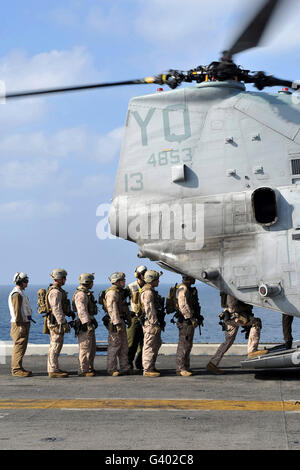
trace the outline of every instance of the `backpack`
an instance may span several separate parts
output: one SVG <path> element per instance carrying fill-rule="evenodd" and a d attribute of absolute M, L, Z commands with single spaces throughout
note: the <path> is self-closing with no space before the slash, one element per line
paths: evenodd
<path fill-rule="evenodd" d="M 46 289 L 39 289 L 38 293 L 38 299 L 37 312 L 42 315 L 49 313 L 49 306 L 46 297 L 47 293 Z"/>
<path fill-rule="evenodd" d="M 134 305 L 134 311 L 137 316 L 141 316 L 143 312 L 141 301 L 141 290 L 137 290 L 137 291 L 133 293 L 131 300 L 133 305 Z"/>
<path fill-rule="evenodd" d="M 169 314 L 177 311 L 178 310 L 177 293 L 177 284 L 176 282 L 175 286 L 172 286 L 169 291 L 168 295 L 166 299 L 166 310 L 167 314 Z"/>
<path fill-rule="evenodd" d="M 107 290 L 104 290 L 100 292 L 98 302 L 101 306 L 102 305 L 104 311 L 107 313 L 107 309 L 105 297 Z"/>

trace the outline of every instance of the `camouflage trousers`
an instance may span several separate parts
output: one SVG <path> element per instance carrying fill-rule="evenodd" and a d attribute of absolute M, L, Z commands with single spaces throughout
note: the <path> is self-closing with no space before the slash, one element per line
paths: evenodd
<path fill-rule="evenodd" d="M 86 373 L 94 369 L 94 360 L 96 353 L 96 344 L 95 331 L 80 331 L 78 335 L 79 353 L 79 373 Z"/>
<path fill-rule="evenodd" d="M 293 341 L 292 332 L 292 325 L 293 319 L 294 317 L 289 315 L 283 314 L 282 315 L 282 325 L 284 340 L 287 344 L 287 342 L 291 342 Z"/>
<path fill-rule="evenodd" d="M 24 355 L 25 355 L 28 343 L 30 326 L 30 322 L 25 322 L 21 325 L 17 325 L 16 323 L 11 323 L 11 330 L 10 335 L 14 342 L 11 359 L 11 372 L 15 372 L 22 369 L 22 363 Z"/>
<path fill-rule="evenodd" d="M 124 322 L 122 322 L 122 332 L 111 331 L 109 330 L 108 342 L 107 357 L 107 372 L 111 373 L 118 370 L 118 362 L 119 360 L 120 371 L 125 372 L 129 369 L 128 358 L 128 344 L 127 340 L 126 327 Z"/>
<path fill-rule="evenodd" d="M 177 322 L 177 326 L 179 331 L 179 337 L 177 350 L 176 357 L 176 367 L 177 371 L 186 370 L 190 370 L 190 355 L 192 348 L 193 344 L 194 332 L 194 327 L 191 325 L 189 325 L 185 322 Z"/>
<path fill-rule="evenodd" d="M 214 355 L 209 361 L 217 367 L 224 355 L 232 345 L 236 337 L 240 325 L 241 327 L 248 326 L 240 322 L 237 318 L 232 320 L 225 321 L 226 329 L 225 337 L 225 341 L 220 345 L 218 349 Z M 250 330 L 248 341 L 248 354 L 252 352 L 257 351 L 260 337 L 260 332 L 261 328 L 257 325 L 253 325 Z"/>
<path fill-rule="evenodd" d="M 58 361 L 59 355 L 63 346 L 64 338 L 64 333 L 58 333 L 58 329 L 57 325 L 52 325 L 49 319 L 47 319 L 47 324 L 50 334 L 50 345 L 48 354 L 47 369 L 48 373 L 53 372 L 59 372 L 59 366 Z"/>
<path fill-rule="evenodd" d="M 132 368 L 135 360 L 135 365 L 137 369 L 142 369 L 142 360 L 143 338 L 143 329 L 140 321 L 136 315 L 132 319 L 131 326 L 127 328 L 128 352 L 128 358 L 129 364 Z"/>
<path fill-rule="evenodd" d="M 142 357 L 142 361 L 144 372 L 154 371 L 155 365 L 160 347 L 162 343 L 161 338 L 161 332 L 154 334 L 153 331 L 153 327 L 146 321 L 143 326 L 144 340 Z"/>

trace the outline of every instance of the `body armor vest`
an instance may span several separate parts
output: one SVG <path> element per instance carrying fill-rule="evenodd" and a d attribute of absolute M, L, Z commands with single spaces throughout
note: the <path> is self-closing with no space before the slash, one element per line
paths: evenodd
<path fill-rule="evenodd" d="M 62 294 L 62 308 L 63 312 L 66 316 L 70 316 L 71 314 L 71 309 L 70 300 L 68 299 L 68 295 L 66 291 L 60 287 L 52 285 L 51 284 L 47 290 L 46 297 L 46 302 L 47 312 L 50 313 L 51 313 L 51 307 L 49 303 L 48 297 L 51 290 L 55 289 L 59 290 Z"/>
<path fill-rule="evenodd" d="M 118 307 L 119 313 L 121 317 L 122 318 L 126 317 L 129 313 L 128 305 L 127 305 L 125 293 L 127 289 L 122 289 L 122 288 L 115 285 L 110 286 L 105 292 L 105 297 L 103 303 L 104 310 L 107 312 L 106 299 L 106 295 L 109 291 L 113 290 L 117 292 L 118 292 L 119 296 L 118 303 Z"/>
<path fill-rule="evenodd" d="M 88 307 L 87 305 L 89 315 L 92 317 L 96 315 L 98 313 L 97 304 L 92 291 L 83 286 L 78 286 L 74 294 L 72 299 L 72 303 L 73 311 L 77 313 L 77 311 L 75 301 L 75 296 L 78 291 L 81 291 L 85 293 L 88 299 Z"/>
<path fill-rule="evenodd" d="M 194 317 L 197 317 L 200 313 L 200 308 L 197 289 L 196 287 L 190 287 L 183 283 L 176 288 L 178 289 L 183 286 L 186 287 L 186 297 L 188 305 L 193 312 L 194 312 Z M 179 311 L 178 300 L 178 292 L 177 290 L 176 301 L 176 310 Z"/>

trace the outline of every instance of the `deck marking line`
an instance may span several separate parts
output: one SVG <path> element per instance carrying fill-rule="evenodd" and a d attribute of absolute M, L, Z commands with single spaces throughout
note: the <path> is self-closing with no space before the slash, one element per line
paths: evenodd
<path fill-rule="evenodd" d="M 291 412 L 300 411 L 300 405 L 299 401 L 252 401 L 226 400 L 164 399 L 60 399 L 56 400 L 50 399 L 43 399 L 35 400 L 21 399 L 19 400 L 0 400 L 0 409 L 96 409 L 119 409 L 162 410 L 201 410 L 258 411 L 282 411 Z"/>

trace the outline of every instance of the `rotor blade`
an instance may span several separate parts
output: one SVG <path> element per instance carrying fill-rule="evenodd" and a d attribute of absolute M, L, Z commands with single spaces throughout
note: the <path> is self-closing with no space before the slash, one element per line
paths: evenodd
<path fill-rule="evenodd" d="M 235 41 L 228 51 L 231 56 L 238 53 L 243 51 L 257 46 L 258 45 L 265 30 L 276 8 L 282 0 L 265 0 L 264 5 L 258 11 L 250 22 L 240 35 Z"/>
<path fill-rule="evenodd" d="M 60 88 L 54 88 L 37 90 L 33 90 L 18 92 L 10 92 L 3 96 L 3 98 L 8 99 L 12 99 L 28 97 L 48 94 L 61 93 L 80 91 L 105 87 L 109 87 L 118 86 L 138 84 L 155 83 L 155 77 L 145 77 L 147 78 L 126 81 L 105 83 L 91 84 L 87 85 L 75 86 Z"/>
<path fill-rule="evenodd" d="M 247 82 L 250 83 L 254 83 L 256 87 L 260 90 L 264 89 L 266 87 L 281 86 L 291 88 L 292 90 L 296 90 L 296 91 L 300 89 L 300 81 L 297 80 L 293 81 L 283 79 L 272 76 L 268 76 L 263 73 L 265 72 L 258 72 L 250 79 L 252 80 Z"/>

